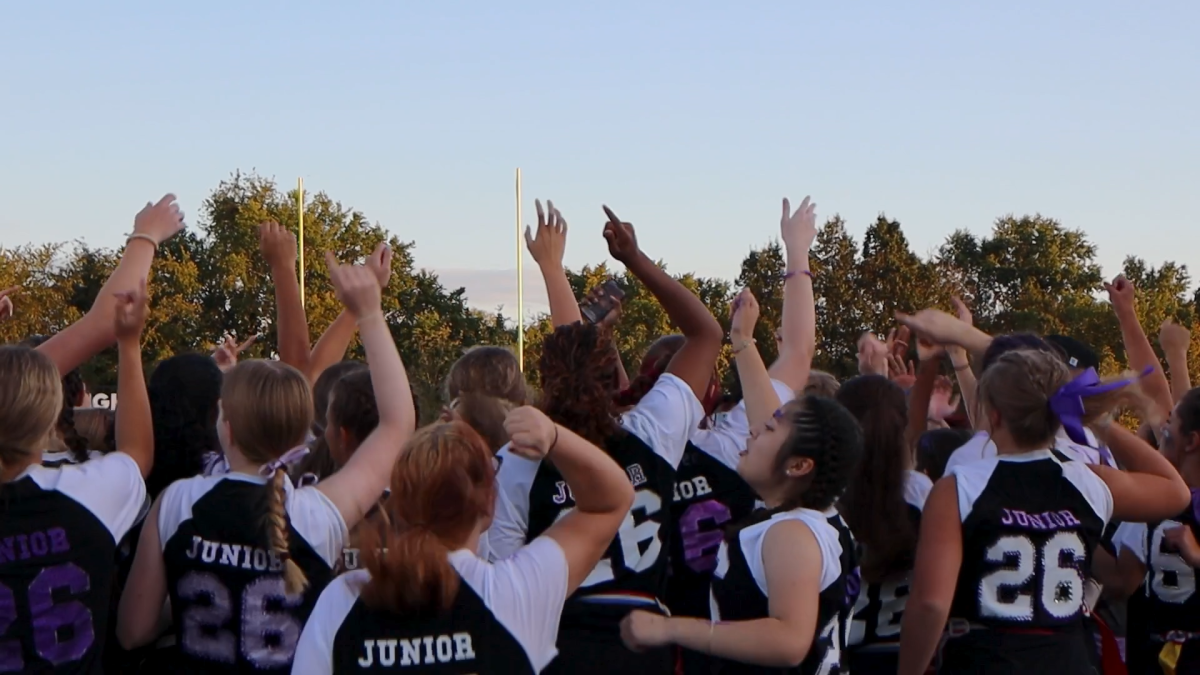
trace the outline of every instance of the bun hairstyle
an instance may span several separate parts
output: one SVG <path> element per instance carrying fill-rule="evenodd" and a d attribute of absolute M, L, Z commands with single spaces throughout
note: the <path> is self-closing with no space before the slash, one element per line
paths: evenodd
<path fill-rule="evenodd" d="M 910 450 L 906 441 L 908 406 L 904 390 L 885 377 L 869 375 L 852 378 L 839 388 L 837 399 L 859 422 L 863 436 L 863 455 L 840 503 L 840 509 L 852 531 L 864 547 L 861 575 L 870 582 L 880 581 L 892 574 L 911 568 L 917 539 L 916 529 L 910 518 L 904 496 L 905 474 L 910 465 Z"/>
<path fill-rule="evenodd" d="M 83 405 L 86 387 L 79 370 L 75 369 L 62 376 L 62 398 L 60 411 L 56 426 L 59 439 L 77 462 L 82 462 L 88 460 L 88 439 L 78 432 L 75 426 L 75 407 Z M 28 347 L 35 348 L 46 342 L 50 336 L 38 335 L 26 339 L 21 344 Z"/>
<path fill-rule="evenodd" d="M 539 363 L 542 391 L 540 408 L 552 421 L 573 431 L 590 442 L 602 448 L 607 445 L 608 440 L 623 433 L 617 421 L 617 406 L 614 400 L 617 378 L 617 353 L 612 347 L 610 329 L 580 322 L 556 327 L 553 332 L 545 337 Z"/>
<path fill-rule="evenodd" d="M 241 361 L 225 374 L 221 390 L 221 410 L 229 428 L 230 440 L 249 461 L 264 464 L 274 461 L 293 448 L 303 444 L 312 423 L 313 401 L 307 380 L 298 370 L 281 362 L 258 360 Z M 266 530 L 269 548 L 285 562 L 284 575 L 287 593 L 294 594 L 302 592 L 308 585 L 305 575 L 290 557 L 289 534 L 290 525 L 286 509 L 287 470 L 281 466 L 271 473 L 265 513 Z"/>
<path fill-rule="evenodd" d="M 823 512 L 832 507 L 846 488 L 861 459 L 863 451 L 863 437 L 858 422 L 846 408 L 833 399 L 806 394 L 784 405 L 778 416 L 790 426 L 790 432 L 780 447 L 777 459 L 777 469 L 781 474 L 788 460 L 795 457 L 812 458 L 814 465 L 813 471 L 804 477 L 792 481 L 794 485 L 791 492 L 778 507 L 759 511 L 727 533 L 730 538 L 747 526 L 767 520 L 775 514 L 799 508 L 806 508 Z"/>
<path fill-rule="evenodd" d="M 400 613 L 430 616 L 449 609 L 457 595 L 459 579 L 449 563 L 449 552 L 464 545 L 480 521 L 491 513 L 496 492 L 493 454 L 479 434 L 462 421 L 436 423 L 418 430 L 393 468 L 390 496 L 360 535 L 360 551 L 371 576 L 361 596 L 370 606 Z"/>
<path fill-rule="evenodd" d="M 455 414 L 481 434 L 493 451 L 498 450 L 509 441 L 502 423 L 510 410 L 528 404 L 531 397 L 517 358 L 509 349 L 496 346 L 478 346 L 469 349 L 452 365 L 443 388 L 444 399 L 454 410 Z"/>
<path fill-rule="evenodd" d="M 44 449 L 41 445 L 54 429 L 62 408 L 62 384 L 56 366 L 48 357 L 27 346 L 6 345 L 0 347 L 0 415 L 0 468 L 14 467 L 28 462 L 35 454 Z"/>
<path fill-rule="evenodd" d="M 1056 413 L 1051 409 L 1050 399 L 1072 379 L 1068 367 L 1055 352 L 1023 349 L 1002 354 L 983 372 L 978 385 L 979 405 L 984 413 L 996 412 L 1016 444 L 1024 449 L 1048 446 L 1062 425 Z M 1141 399 L 1140 389 L 1135 378 L 1131 378 L 1128 385 L 1103 393 L 1083 398 L 1084 410 L 1081 420 L 1085 424 L 1095 421 L 1123 404 Z M 1129 376 L 1105 380 L 1112 382 Z"/>

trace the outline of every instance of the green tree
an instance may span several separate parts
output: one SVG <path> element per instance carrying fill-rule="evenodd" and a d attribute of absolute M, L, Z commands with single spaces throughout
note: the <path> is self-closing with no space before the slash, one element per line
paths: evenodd
<path fill-rule="evenodd" d="M 866 302 L 860 293 L 859 247 L 839 216 L 833 216 L 819 231 L 811 252 L 814 292 L 816 308 L 818 343 L 813 365 L 842 379 L 856 373 L 856 340 L 867 327 L 864 319 Z"/>

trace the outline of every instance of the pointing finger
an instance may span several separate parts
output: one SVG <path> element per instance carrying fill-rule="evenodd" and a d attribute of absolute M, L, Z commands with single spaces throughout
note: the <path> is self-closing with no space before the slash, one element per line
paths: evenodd
<path fill-rule="evenodd" d="M 784 197 L 782 201 L 782 214 L 781 219 L 785 221 L 789 219 L 791 214 L 790 200 L 788 198 Z"/>
<path fill-rule="evenodd" d="M 608 207 L 605 205 L 602 207 L 610 222 L 615 224 L 619 224 L 622 222 L 616 214 Z"/>

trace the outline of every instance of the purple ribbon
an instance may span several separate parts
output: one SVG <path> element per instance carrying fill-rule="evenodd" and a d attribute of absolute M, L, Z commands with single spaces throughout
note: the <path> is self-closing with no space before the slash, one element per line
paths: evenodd
<path fill-rule="evenodd" d="M 1129 385 L 1154 371 L 1154 366 L 1148 366 L 1139 376 L 1103 383 L 1094 368 L 1089 368 L 1063 386 L 1050 398 L 1049 406 L 1059 419 L 1069 438 L 1077 444 L 1090 447 L 1082 419 L 1085 412 L 1084 399 L 1109 392 Z"/>
<path fill-rule="evenodd" d="M 261 466 L 259 470 L 260 475 L 267 477 L 273 476 L 276 471 L 294 464 L 310 453 L 310 449 L 306 446 L 301 445 L 291 449 L 278 458 L 268 463 Z"/>

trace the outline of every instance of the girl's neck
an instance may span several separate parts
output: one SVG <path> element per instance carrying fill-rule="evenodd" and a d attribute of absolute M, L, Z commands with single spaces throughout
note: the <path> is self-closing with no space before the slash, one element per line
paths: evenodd
<path fill-rule="evenodd" d="M 42 457 L 42 452 L 39 451 L 30 455 L 27 461 L 23 461 L 12 463 L 6 463 L 0 466 L 0 484 L 9 483 L 16 479 L 30 467 L 35 464 L 40 464 Z"/>
<path fill-rule="evenodd" d="M 246 459 L 240 451 L 234 448 L 225 451 L 225 458 L 229 468 L 230 472 L 251 475 L 259 475 L 260 463 L 256 463 Z"/>

